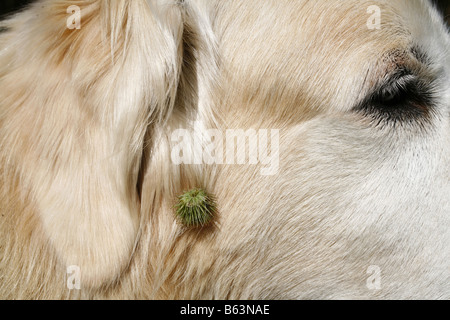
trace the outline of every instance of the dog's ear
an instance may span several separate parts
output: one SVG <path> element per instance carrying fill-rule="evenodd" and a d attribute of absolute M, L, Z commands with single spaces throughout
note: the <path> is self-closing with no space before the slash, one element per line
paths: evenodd
<path fill-rule="evenodd" d="M 113 281 L 127 268 L 135 246 L 139 225 L 140 203 L 137 188 L 137 183 L 145 135 L 149 127 L 166 119 L 170 114 L 176 98 L 183 53 L 182 42 L 184 21 L 182 4 L 175 0 L 98 0 L 94 1 L 42 1 L 10 22 L 11 30 L 2 40 L 4 51 L 0 57 L 1 114 L 2 150 L 11 150 L 7 161 L 14 159 L 16 171 L 35 201 L 35 213 L 40 219 L 46 239 L 65 267 L 74 266 L 79 268 L 83 287 L 94 288 Z"/>

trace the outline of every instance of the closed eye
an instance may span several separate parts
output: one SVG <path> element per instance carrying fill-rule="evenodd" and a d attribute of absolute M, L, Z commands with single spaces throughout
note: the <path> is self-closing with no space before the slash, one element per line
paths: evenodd
<path fill-rule="evenodd" d="M 378 123 L 389 124 L 408 123 L 426 120 L 429 118 L 433 110 L 433 95 L 432 84 L 423 80 L 418 76 L 406 70 L 401 70 L 388 78 L 370 92 L 353 110 L 362 113 Z"/>

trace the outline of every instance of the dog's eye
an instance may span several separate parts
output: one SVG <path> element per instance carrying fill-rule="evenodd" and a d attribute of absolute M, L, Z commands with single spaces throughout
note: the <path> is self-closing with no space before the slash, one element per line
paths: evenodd
<path fill-rule="evenodd" d="M 414 102 L 419 95 L 418 94 L 420 90 L 419 85 L 414 76 L 410 75 L 408 75 L 401 77 L 392 79 L 375 92 L 374 92 L 371 103 L 378 104 L 383 107 L 394 107 L 401 103 Z"/>
<path fill-rule="evenodd" d="M 374 119 L 379 123 L 392 123 L 417 121 L 428 117 L 432 108 L 432 96 L 430 87 L 416 76 L 408 73 L 402 72 L 391 77 L 367 96 L 355 109 Z"/>

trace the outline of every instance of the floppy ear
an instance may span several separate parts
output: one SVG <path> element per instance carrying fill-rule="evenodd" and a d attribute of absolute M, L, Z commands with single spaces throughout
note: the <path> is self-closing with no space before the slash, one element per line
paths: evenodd
<path fill-rule="evenodd" d="M 11 150 L 8 159 L 13 161 L 22 181 L 35 199 L 37 214 L 49 243 L 65 266 L 80 267 L 82 286 L 93 288 L 116 279 L 129 263 L 136 243 L 139 220 L 139 201 L 137 183 L 145 133 L 149 125 L 162 121 L 170 114 L 175 98 L 178 85 L 182 54 L 183 13 L 176 0 L 146 0 L 44 1 L 33 6 L 30 12 L 17 17 L 10 23 L 12 33 L 21 36 L 2 39 L 5 50 L 0 57 L 0 102 L 2 106 L 1 123 L 4 136 L 0 137 L 3 150 Z M 68 28 L 71 14 L 76 13 L 79 7 L 80 28 Z"/>

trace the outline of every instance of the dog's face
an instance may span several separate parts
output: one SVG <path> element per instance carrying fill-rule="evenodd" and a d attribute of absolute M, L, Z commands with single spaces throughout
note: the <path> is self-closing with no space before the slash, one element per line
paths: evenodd
<path fill-rule="evenodd" d="M 72 132 L 78 132 L 90 126 L 85 143 L 97 141 L 93 149 L 79 147 L 78 139 L 65 152 L 52 150 L 59 158 L 80 159 L 48 175 L 48 161 L 36 163 L 24 157 L 35 169 L 29 179 L 45 235 L 62 265 L 79 265 L 89 294 L 120 278 L 118 284 L 98 294 L 117 297 L 279 299 L 308 298 L 371 298 L 450 297 L 449 285 L 450 141 L 450 37 L 442 19 L 428 1 L 354 1 L 238 0 L 134 1 L 85 1 L 86 22 L 78 34 L 64 33 L 65 44 L 55 50 L 71 54 L 72 91 L 61 91 L 72 114 L 85 116 Z M 174 201 L 183 191 L 195 187 L 204 188 L 218 200 L 214 223 L 204 228 L 185 228 L 174 215 Z M 173 156 L 206 147 L 203 140 L 178 140 L 179 127 L 197 136 L 211 129 L 222 137 L 223 162 L 199 157 L 177 163 Z M 239 148 L 225 149 L 228 130 L 255 130 L 257 142 L 244 150 L 245 158 L 241 164 L 232 164 L 227 157 Z M 97 195 L 83 204 L 89 214 L 79 215 L 76 198 L 80 185 L 63 182 L 70 173 L 87 180 L 78 183 Z M 103 160 L 111 143 L 115 154 L 100 166 L 83 166 L 83 175 L 75 175 L 79 161 Z M 98 31 L 102 25 L 92 13 L 110 12 L 104 20 L 117 26 L 110 33 Z M 102 48 L 102 36 L 117 42 L 113 67 L 108 58 L 102 59 L 115 44 L 111 40 Z M 15 70 L 0 69 L 0 80 L 15 88 L 6 74 Z M 80 110 L 93 107 L 92 115 L 71 107 L 78 100 L 86 102 Z M 59 183 L 47 182 L 46 189 L 32 186 L 54 175 Z M 47 155 L 45 144 L 35 152 Z M 72 123 L 60 129 L 69 133 Z M 114 114 L 111 128 L 108 114 Z M 61 62 L 59 78 L 66 63 Z M 19 124 L 22 118 L 11 116 Z M 110 21 L 121 18 L 122 24 Z M 30 171 L 26 163 L 21 170 Z M 0 43 L 11 41 L 5 36 Z"/>
<path fill-rule="evenodd" d="M 221 267 L 210 279 L 233 279 L 232 296 L 251 298 L 381 297 L 385 296 L 408 297 L 419 291 L 430 292 L 435 289 L 445 296 L 448 292 L 445 282 L 449 275 L 449 178 L 450 44 L 448 34 L 436 13 L 427 1 L 379 1 L 374 9 L 371 1 L 230 1 L 217 4 L 214 32 L 218 40 L 220 67 L 219 89 L 213 106 L 223 124 L 222 129 L 276 129 L 280 130 L 279 149 L 279 170 L 273 175 L 261 177 L 259 166 L 222 166 L 210 189 L 218 196 L 220 228 L 198 244 L 198 256 L 216 246 L 218 251 L 213 257 Z M 375 290 L 369 285 L 372 270 L 381 270 L 382 290 Z M 208 260 L 187 265 L 205 270 L 212 265 Z M 377 8 L 381 15 L 379 28 L 370 26 Z"/>

